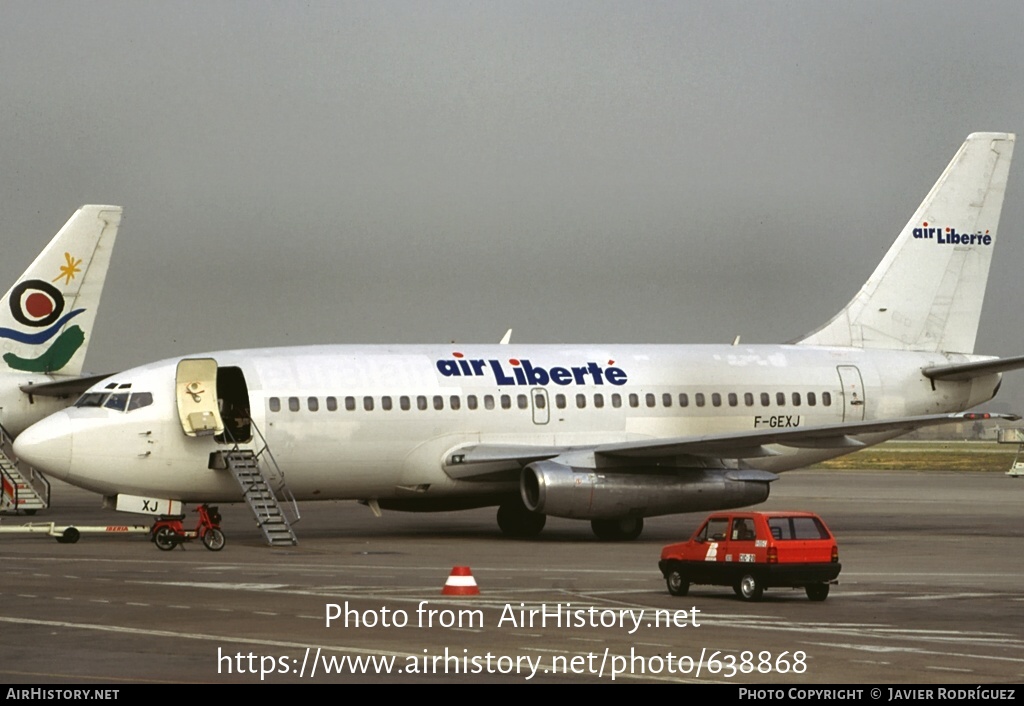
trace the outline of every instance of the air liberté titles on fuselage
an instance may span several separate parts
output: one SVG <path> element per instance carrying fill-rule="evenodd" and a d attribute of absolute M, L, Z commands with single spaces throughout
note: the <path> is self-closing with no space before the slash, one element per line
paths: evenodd
<path fill-rule="evenodd" d="M 453 352 L 451 359 L 441 359 L 436 361 L 436 369 L 443 377 L 483 377 L 492 376 L 498 386 L 541 386 L 551 384 L 562 386 L 592 384 L 622 386 L 628 382 L 627 373 L 622 369 L 614 366 L 614 360 L 609 360 L 605 366 L 591 360 L 581 366 L 555 366 L 548 368 L 536 365 L 527 359 L 509 358 L 507 367 L 499 360 L 472 359 L 459 352 Z"/>
<path fill-rule="evenodd" d="M 928 223 L 924 222 L 920 228 L 914 228 L 912 234 L 915 239 L 935 239 L 937 244 L 964 245 L 971 245 L 975 244 L 989 246 L 993 244 L 992 236 L 987 230 L 983 233 L 979 232 L 974 234 L 962 233 L 957 233 L 955 228 L 948 227 L 944 228 L 928 227 Z"/>

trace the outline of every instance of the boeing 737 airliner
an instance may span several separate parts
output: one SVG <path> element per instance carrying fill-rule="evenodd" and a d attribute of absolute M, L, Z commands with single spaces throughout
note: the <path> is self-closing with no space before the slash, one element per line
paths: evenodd
<path fill-rule="evenodd" d="M 92 384 L 106 376 L 80 377 L 123 209 L 116 206 L 86 205 L 75 213 L 0 301 L 0 488 L 0 511 L 32 511 L 45 506 L 45 482 L 35 490 L 10 456 L 9 439 L 33 423 L 68 405 Z"/>
<path fill-rule="evenodd" d="M 799 340 L 785 345 L 516 345 L 326 346 L 225 351 L 162 361 L 125 371 L 93 386 L 75 405 L 29 428 L 15 443 L 19 456 L 64 480 L 97 492 L 126 507 L 154 507 L 150 500 L 240 502 L 258 483 L 250 467 L 261 467 L 266 484 L 280 496 L 287 489 L 299 499 L 356 499 L 373 508 L 427 511 L 498 506 L 498 524 L 507 535 L 530 536 L 542 530 L 546 515 L 590 520 L 597 536 L 611 540 L 638 537 L 644 517 L 748 505 L 765 501 L 777 473 L 854 451 L 920 427 L 946 422 L 997 394 L 1001 372 L 1024 366 L 1024 356 L 1001 360 L 973 352 L 1015 137 L 1001 132 L 971 134 L 860 291 L 830 322 Z"/>

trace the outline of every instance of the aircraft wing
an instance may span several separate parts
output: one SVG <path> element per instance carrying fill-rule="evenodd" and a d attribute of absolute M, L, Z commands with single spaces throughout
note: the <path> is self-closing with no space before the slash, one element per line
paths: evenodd
<path fill-rule="evenodd" d="M 680 456 L 687 456 L 730 459 L 752 458 L 779 455 L 769 445 L 780 445 L 796 448 L 853 449 L 867 445 L 855 438 L 859 435 L 893 431 L 907 432 L 921 427 L 979 419 L 1002 419 L 1014 421 L 1020 418 L 1016 415 L 980 413 L 959 413 L 928 415 L 862 422 L 778 429 L 757 430 L 687 437 L 664 438 L 585 446 L 540 446 L 479 444 L 458 449 L 449 457 L 446 472 L 454 479 L 469 480 L 483 475 L 496 480 L 494 469 L 479 473 L 470 467 L 477 464 L 514 463 L 523 466 L 538 461 L 560 457 L 570 458 L 582 454 L 621 459 L 635 459 L 649 462 Z"/>
<path fill-rule="evenodd" d="M 19 389 L 29 395 L 61 398 L 80 395 L 95 384 L 112 375 L 108 373 L 104 374 L 72 377 L 64 377 L 56 380 L 37 383 L 29 383 L 19 386 Z"/>

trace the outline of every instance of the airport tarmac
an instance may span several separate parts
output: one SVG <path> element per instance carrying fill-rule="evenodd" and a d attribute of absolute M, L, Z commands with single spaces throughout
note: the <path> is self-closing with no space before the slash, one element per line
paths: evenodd
<path fill-rule="evenodd" d="M 508 541 L 497 531 L 494 509 L 423 515 L 387 512 L 380 518 L 354 502 L 303 503 L 298 547 L 267 548 L 244 506 L 220 506 L 228 545 L 220 552 L 208 552 L 198 541 L 164 553 L 142 536 L 84 536 L 75 544 L 60 544 L 44 536 L 0 535 L 0 684 L 303 683 L 596 683 L 692 682 L 754 684 L 1016 684 L 1024 681 L 1024 568 L 1022 561 L 1024 480 L 993 473 L 797 471 L 784 474 L 761 509 L 805 509 L 820 513 L 838 538 L 843 572 L 826 602 L 809 602 L 802 590 L 769 590 L 760 603 L 742 603 L 728 588 L 692 587 L 689 597 L 670 597 L 656 565 L 662 545 L 688 538 L 706 512 L 649 519 L 641 539 L 627 543 L 599 543 L 587 523 L 550 518 L 540 540 Z M 52 508 L 33 518 L 5 516 L 0 528 L 38 521 L 91 525 L 144 523 L 146 518 L 100 510 L 99 497 L 55 482 Z M 454 566 L 469 566 L 480 595 L 444 596 L 441 589 Z"/>

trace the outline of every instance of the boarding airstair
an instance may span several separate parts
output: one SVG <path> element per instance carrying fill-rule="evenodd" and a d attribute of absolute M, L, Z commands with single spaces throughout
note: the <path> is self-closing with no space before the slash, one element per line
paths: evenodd
<path fill-rule="evenodd" d="M 229 470 L 236 479 L 250 508 L 268 544 L 272 546 L 295 546 L 298 542 L 292 526 L 300 517 L 296 501 L 284 482 L 284 477 L 255 425 L 252 426 L 263 443 L 263 449 L 259 452 L 236 445 L 230 450 L 219 452 L 219 467 Z M 292 508 L 291 519 L 285 512 L 286 505 Z M 279 497 L 285 501 L 284 505 L 278 501 Z"/>
<path fill-rule="evenodd" d="M 1017 451 L 1013 462 L 1009 471 L 1005 474 L 1012 477 L 1019 477 L 1024 475 L 1024 429 L 1020 428 L 1004 428 L 999 430 L 997 439 L 999 443 L 1010 444 L 1017 444 Z"/>
<path fill-rule="evenodd" d="M 35 469 L 19 463 L 14 453 L 12 439 L 5 429 L 0 425 L 0 489 L 0 513 L 11 514 L 33 514 L 38 510 L 47 508 L 50 500 L 50 485 L 46 478 Z"/>

